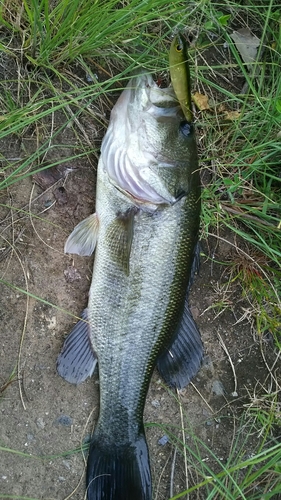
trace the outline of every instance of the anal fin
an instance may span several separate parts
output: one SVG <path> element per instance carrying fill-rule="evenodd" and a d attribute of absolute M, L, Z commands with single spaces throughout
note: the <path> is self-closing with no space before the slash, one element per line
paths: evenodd
<path fill-rule="evenodd" d="M 57 370 L 60 376 L 72 384 L 78 384 L 82 382 L 93 374 L 97 362 L 97 358 L 93 350 L 90 339 L 90 326 L 87 320 L 87 308 L 82 313 L 81 318 L 69 334 L 64 343 L 62 350 L 57 359 Z"/>

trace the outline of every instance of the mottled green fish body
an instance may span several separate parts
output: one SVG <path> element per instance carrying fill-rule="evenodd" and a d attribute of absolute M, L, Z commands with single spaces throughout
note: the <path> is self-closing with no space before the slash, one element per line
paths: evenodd
<path fill-rule="evenodd" d="M 100 382 L 100 414 L 91 443 L 87 469 L 88 500 L 151 500 L 151 480 L 148 453 L 143 427 L 143 411 L 149 383 L 156 363 L 161 374 L 170 386 L 179 387 L 186 385 L 199 368 L 202 355 L 202 346 L 199 333 L 188 308 L 187 295 L 196 256 L 200 211 L 200 187 L 196 143 L 193 126 L 187 123 L 172 89 L 159 89 L 150 76 L 143 74 L 132 79 L 112 110 L 110 124 L 103 141 L 98 169 L 96 201 L 96 213 L 78 225 L 68 239 L 65 250 L 70 253 L 91 254 L 95 245 L 95 260 L 87 310 L 66 341 L 58 362 L 58 372 L 70 382 L 79 383 L 92 373 L 97 357 Z"/>

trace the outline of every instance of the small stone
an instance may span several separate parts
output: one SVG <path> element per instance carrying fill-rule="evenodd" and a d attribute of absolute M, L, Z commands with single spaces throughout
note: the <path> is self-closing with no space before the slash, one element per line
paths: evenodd
<path fill-rule="evenodd" d="M 46 317 L 47 325 L 47 327 L 51 330 L 55 329 L 57 321 L 56 320 L 56 316 L 52 316 L 50 317 Z"/>
<path fill-rule="evenodd" d="M 212 393 L 213 393 L 218 396 L 222 396 L 225 395 L 226 392 L 224 387 L 221 381 L 217 380 L 215 380 L 212 385 Z"/>
<path fill-rule="evenodd" d="M 88 73 L 86 73 L 85 77 L 87 82 L 89 83 L 93 83 L 95 80 L 93 79 L 99 80 L 98 74 L 94 73 L 93 76 L 93 77 Z"/>
<path fill-rule="evenodd" d="M 151 401 L 151 405 L 155 407 L 156 408 L 160 407 L 160 403 L 159 400 L 155 400 L 157 399 Z"/>
<path fill-rule="evenodd" d="M 39 429 L 44 429 L 46 424 L 45 423 L 43 419 L 44 418 L 39 417 L 36 421 L 36 424 Z"/>
<path fill-rule="evenodd" d="M 158 444 L 162 446 L 163 446 L 168 443 L 169 439 L 167 435 L 162 436 L 158 441 Z"/>
<path fill-rule="evenodd" d="M 72 420 L 69 416 L 65 415 L 62 415 L 58 417 L 55 422 L 60 425 L 65 426 L 71 426 L 72 424 Z"/>

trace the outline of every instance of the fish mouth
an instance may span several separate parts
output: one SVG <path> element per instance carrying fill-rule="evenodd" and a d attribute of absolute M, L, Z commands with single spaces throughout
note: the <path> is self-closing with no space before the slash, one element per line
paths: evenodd
<path fill-rule="evenodd" d="M 142 110 L 149 113 L 156 118 L 173 116 L 177 115 L 180 109 L 180 106 L 172 87 L 160 88 L 153 79 L 152 75 L 143 73 L 135 77 L 131 81 L 132 84 L 131 89 L 131 100 L 139 99 L 139 95 L 141 95 L 140 101 L 142 106 Z"/>

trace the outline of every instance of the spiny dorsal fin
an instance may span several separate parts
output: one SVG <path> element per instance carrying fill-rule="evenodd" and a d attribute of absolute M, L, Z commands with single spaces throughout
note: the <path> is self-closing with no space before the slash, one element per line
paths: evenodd
<path fill-rule="evenodd" d="M 95 248 L 97 240 L 98 234 L 98 218 L 96 212 L 82 221 L 77 225 L 69 236 L 65 244 L 64 252 L 67 253 L 77 254 L 81 256 L 90 256 L 93 252 Z"/>

